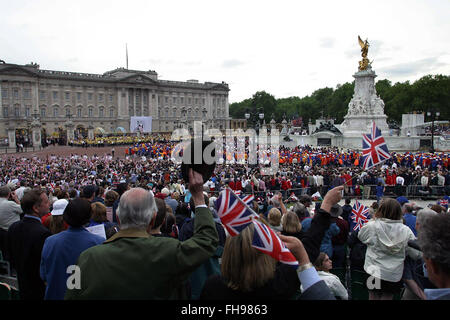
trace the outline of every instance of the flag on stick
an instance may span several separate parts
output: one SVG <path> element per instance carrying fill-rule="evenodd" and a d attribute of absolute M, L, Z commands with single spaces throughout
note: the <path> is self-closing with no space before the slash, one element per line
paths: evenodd
<path fill-rule="evenodd" d="M 253 247 L 262 252 L 269 255 L 275 259 L 285 264 L 291 265 L 298 268 L 298 261 L 272 229 L 264 224 L 258 221 L 253 221 L 254 227 L 254 234 L 252 244 Z"/>
<path fill-rule="evenodd" d="M 377 129 L 375 122 L 373 122 L 372 130 L 370 134 L 363 134 L 362 144 L 363 150 L 362 161 L 364 170 L 374 166 L 390 158 L 390 155 L 385 141 L 381 134 L 381 130 Z"/>
<path fill-rule="evenodd" d="M 356 200 L 355 204 L 352 209 L 352 214 L 350 217 L 355 224 L 353 228 L 354 231 L 359 230 L 364 226 L 364 224 L 368 222 L 369 218 L 369 208 L 368 208 Z"/>
<path fill-rule="evenodd" d="M 255 196 L 249 195 L 242 198 L 241 200 L 231 189 L 227 188 L 221 192 L 219 197 L 216 201 L 216 207 L 219 218 L 231 236 L 236 236 L 246 227 L 252 222 L 252 219 L 259 217 L 249 206 L 252 202 Z"/>

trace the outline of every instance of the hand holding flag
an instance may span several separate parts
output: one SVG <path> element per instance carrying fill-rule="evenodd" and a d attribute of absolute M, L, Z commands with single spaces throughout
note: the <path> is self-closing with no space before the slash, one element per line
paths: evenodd
<path fill-rule="evenodd" d="M 290 265 L 297 266 L 298 264 L 297 260 L 277 235 L 267 225 L 255 220 L 260 217 L 249 207 L 255 196 L 249 195 L 242 198 L 238 197 L 231 189 L 227 188 L 221 192 L 219 197 L 216 201 L 216 207 L 219 218 L 231 236 L 236 236 L 252 223 L 254 224 L 254 235 L 252 245 L 255 248 L 279 261 Z"/>

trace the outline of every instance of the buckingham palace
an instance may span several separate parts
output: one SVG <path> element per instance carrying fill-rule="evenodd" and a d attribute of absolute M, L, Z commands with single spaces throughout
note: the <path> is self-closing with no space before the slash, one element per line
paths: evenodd
<path fill-rule="evenodd" d="M 229 89 L 228 84 L 207 82 L 201 83 L 197 80 L 178 81 L 160 80 L 156 71 L 142 71 L 120 68 L 100 74 L 94 74 L 60 71 L 44 70 L 36 63 L 21 65 L 7 63 L 0 60 L 0 138 L 4 141 L 7 137 L 10 141 L 18 137 L 25 138 L 25 143 L 38 140 L 37 133 L 38 128 L 41 137 L 52 136 L 74 139 L 97 135 L 105 135 L 113 133 L 130 133 L 130 117 L 151 117 L 152 132 L 171 132 L 177 128 L 193 128 L 193 121 L 202 121 L 207 128 L 227 129 L 230 125 L 228 95 Z M 32 138 L 32 132 L 36 132 L 36 137 Z"/>

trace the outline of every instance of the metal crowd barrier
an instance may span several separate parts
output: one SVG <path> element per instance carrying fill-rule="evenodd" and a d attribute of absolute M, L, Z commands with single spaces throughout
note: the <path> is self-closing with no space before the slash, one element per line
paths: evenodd
<path fill-rule="evenodd" d="M 416 185 L 400 186 L 402 185 L 390 186 L 385 186 L 384 196 L 389 197 L 395 197 L 404 196 L 413 199 L 434 200 L 442 198 L 445 195 L 450 195 L 450 186 L 438 186 L 436 185 L 425 187 L 421 185 Z M 293 188 L 285 190 L 279 189 L 262 191 L 254 190 L 251 192 L 241 191 L 241 195 L 245 195 L 252 194 L 256 197 L 264 197 L 277 192 L 281 192 L 285 200 L 289 198 L 293 192 L 296 197 L 299 198 L 303 195 L 307 195 L 311 196 L 318 191 L 323 198 L 330 188 L 329 186 L 311 186 L 313 187 L 297 188 Z M 355 186 L 350 186 L 344 189 L 344 198 L 348 198 L 366 200 L 376 200 L 376 185 L 357 185 L 360 189 L 359 195 L 355 190 Z M 206 191 L 212 196 L 219 196 L 220 191 L 215 190 L 213 191 Z"/>

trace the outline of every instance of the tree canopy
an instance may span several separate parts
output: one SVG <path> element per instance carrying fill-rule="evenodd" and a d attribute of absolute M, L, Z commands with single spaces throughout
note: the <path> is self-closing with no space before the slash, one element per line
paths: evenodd
<path fill-rule="evenodd" d="M 272 118 L 272 114 L 277 122 L 281 122 L 284 114 L 287 120 L 294 118 L 302 117 L 304 123 L 308 123 L 309 119 L 313 121 L 321 117 L 334 118 L 336 123 L 341 123 L 347 113 L 349 103 L 354 93 L 354 82 L 339 84 L 334 89 L 326 87 L 316 90 L 310 95 L 302 98 L 294 97 L 276 99 L 273 95 L 264 91 L 256 92 L 251 98 L 235 103 L 230 104 L 230 117 L 235 118 L 245 118 L 246 109 L 256 115 L 262 108 L 267 124 Z M 411 84 L 409 81 L 392 84 L 389 80 L 385 79 L 377 81 L 375 87 L 378 94 L 385 104 L 385 112 L 389 120 L 401 123 L 402 114 L 415 112 L 440 111 L 439 119 L 446 120 L 450 119 L 450 77 L 445 75 L 427 75 Z"/>

